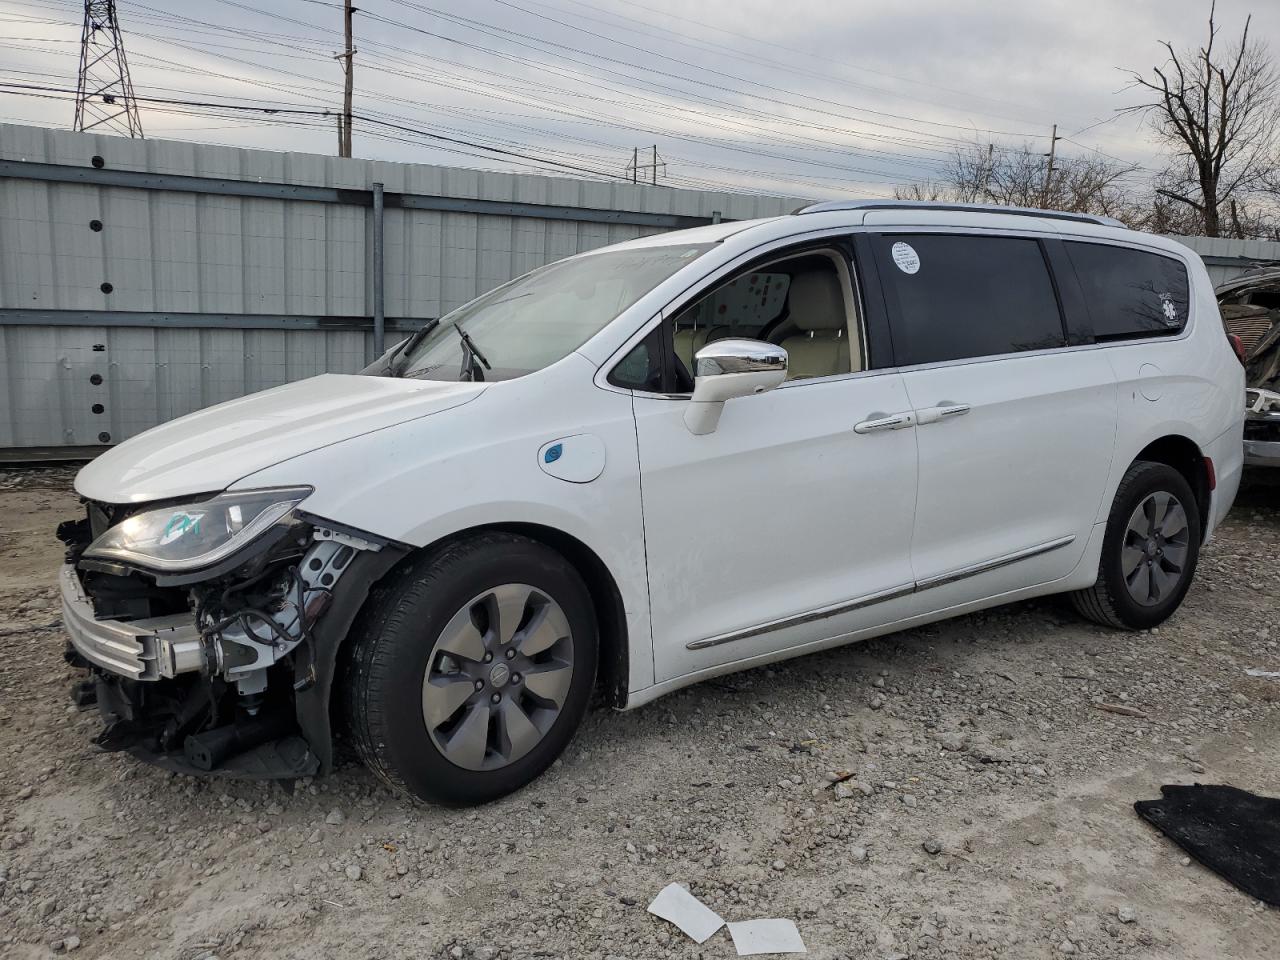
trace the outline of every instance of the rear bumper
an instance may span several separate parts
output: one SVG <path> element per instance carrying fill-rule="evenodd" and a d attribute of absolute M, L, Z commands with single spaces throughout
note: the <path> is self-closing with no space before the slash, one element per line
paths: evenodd
<path fill-rule="evenodd" d="M 74 566 L 64 563 L 59 578 L 64 627 L 74 648 L 85 660 L 108 673 L 134 680 L 150 681 L 200 669 L 203 662 L 201 639 L 191 614 L 181 614 L 127 622 L 97 619 L 91 602 L 84 592 Z"/>

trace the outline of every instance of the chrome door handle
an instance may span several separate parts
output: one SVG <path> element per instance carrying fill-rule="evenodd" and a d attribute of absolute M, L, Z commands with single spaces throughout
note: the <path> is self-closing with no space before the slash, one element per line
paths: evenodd
<path fill-rule="evenodd" d="M 958 403 L 947 401 L 932 407 L 915 410 L 917 423 L 923 425 L 937 422 L 966 414 L 971 411 L 971 405 L 964 403 Z"/>
<path fill-rule="evenodd" d="M 913 412 L 904 412 L 893 414 L 885 414 L 877 412 L 870 415 L 869 418 L 856 424 L 853 429 L 855 433 L 862 434 L 878 431 L 903 429 L 914 425 L 916 419 Z"/>

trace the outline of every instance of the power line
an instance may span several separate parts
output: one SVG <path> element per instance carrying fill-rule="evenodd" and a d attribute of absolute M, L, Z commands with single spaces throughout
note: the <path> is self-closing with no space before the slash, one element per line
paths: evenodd
<path fill-rule="evenodd" d="M 1042 135 L 982 129 L 968 125 L 955 124 L 874 110 L 778 87 L 669 56 L 595 32 L 560 19 L 537 13 L 510 0 L 492 0 L 490 1 L 604 41 L 614 46 L 621 46 L 687 68 L 699 69 L 709 74 L 798 97 L 850 110 L 922 124 L 1011 137 L 1034 138 Z M 399 5 L 417 8 L 417 4 L 402 0 L 391 0 Z M 563 47 L 581 53 L 598 56 L 572 47 Z M 505 32 L 515 32 L 493 25 L 486 25 Z M 539 40 L 549 45 L 564 46 L 551 41 Z M 426 8 L 439 14 L 434 8 Z"/>
<path fill-rule="evenodd" d="M 623 180 L 627 179 L 620 174 L 563 163 L 547 158 L 489 146 L 483 144 L 443 135 L 366 115 L 353 114 L 355 119 L 437 141 L 461 145 L 499 155 L 507 155 L 523 159 L 536 160 L 540 163 L 610 179 Z M 147 103 L 218 108 L 256 113 L 333 118 L 335 113 L 329 110 L 311 110 L 285 106 L 252 106 L 209 101 L 186 100 L 145 96 L 137 96 L 137 102 Z M 75 94 L 73 90 L 48 86 L 0 82 L 0 89 L 14 89 L 45 93 Z"/>
<path fill-rule="evenodd" d="M 777 113 L 764 113 L 722 100 L 699 98 L 696 94 L 659 87 L 660 96 L 676 95 L 721 109 L 714 112 L 654 98 L 633 96 L 629 91 L 616 90 L 634 102 L 589 94 L 586 90 L 606 90 L 612 93 L 617 89 L 605 83 L 586 81 L 579 74 L 538 59 L 526 58 L 421 29 L 390 18 L 380 18 L 395 29 L 407 27 L 425 35 L 571 79 L 575 89 L 556 86 L 436 56 L 427 63 L 422 54 L 387 43 L 362 38 L 362 46 L 399 52 L 407 56 L 405 71 L 385 64 L 396 64 L 396 57 L 386 54 L 372 56 L 362 50 L 362 68 L 419 81 L 428 70 L 438 86 L 477 95 L 479 83 L 484 97 L 534 107 L 543 123 L 557 115 L 566 118 L 558 123 L 574 123 L 614 129 L 633 136 L 637 129 L 651 132 L 655 137 L 677 139 L 711 149 L 732 151 L 762 160 L 775 160 L 792 165 L 824 168 L 844 176 L 810 173 L 811 178 L 834 183 L 812 183 L 794 170 L 779 171 L 749 170 L 742 166 L 728 166 L 670 157 L 670 161 L 683 167 L 714 169 L 778 183 L 801 184 L 827 190 L 853 176 L 903 181 L 901 166 L 906 163 L 929 169 L 930 158 L 918 154 L 900 153 L 820 139 L 807 139 L 770 129 L 769 124 L 779 122 Z M 240 36 L 256 44 L 271 44 L 271 54 L 282 54 L 291 47 L 299 54 L 295 59 L 318 59 L 324 41 L 316 37 L 295 35 L 290 37 L 249 26 L 249 19 L 231 28 L 137 4 L 141 9 L 152 11 L 156 19 L 190 33 Z M 933 138 L 927 141 L 850 130 L 832 125 L 801 121 L 800 125 L 825 132 L 907 145 L 913 149 L 946 155 L 935 147 L 965 141 L 916 130 L 911 134 Z M 532 147 L 491 136 L 487 120 L 485 134 L 464 133 L 452 139 L 479 145 L 475 149 L 492 149 L 496 143 L 515 147 L 512 152 L 535 163 L 545 159 L 581 157 L 562 149 Z M 806 156 L 792 156 L 760 149 L 760 144 L 827 153 L 854 154 L 861 152 L 891 158 L 898 166 L 891 170 L 843 164 Z M 619 144 L 511 122 L 512 113 L 485 110 L 481 111 L 505 127 L 530 132 L 538 138 L 597 147 L 607 151 L 617 151 Z M 699 129 L 717 129 L 750 139 L 751 146 L 744 141 L 680 133 L 654 121 L 655 117 L 671 115 L 674 110 L 697 120 Z M 262 60 L 247 61 L 221 55 L 223 59 L 297 78 L 307 86 L 293 85 L 293 95 L 314 101 L 317 85 L 332 86 L 331 81 L 283 70 Z M 377 93 L 377 99 L 407 104 L 412 110 L 456 114 L 471 120 L 476 110 L 472 107 L 424 103 L 416 98 Z M 185 61 L 181 65 L 155 57 L 156 62 L 170 64 L 165 69 L 224 77 L 239 82 L 287 90 L 290 85 L 254 80 L 241 75 L 211 73 L 190 65 L 199 61 Z M 304 33 L 319 29 L 314 24 L 230 0 L 217 0 L 222 4 L 298 26 Z M 560 159 L 556 162 L 589 170 L 593 176 L 615 176 L 600 168 L 610 165 L 606 157 L 585 157 L 586 164 Z M 158 35 L 155 39 L 200 54 L 210 51 Z M 360 114 L 396 123 L 401 118 L 367 109 Z M 467 71 L 468 77 L 437 68 L 436 63 L 452 64 Z M 209 42 L 205 45 L 252 53 L 268 52 Z M 633 111 L 643 114 L 641 122 L 617 119 Z M 340 6 L 318 0 L 300 0 L 337 10 Z M 569 107 L 556 99 L 556 95 L 582 102 Z M 422 123 L 406 122 L 400 125 L 420 132 Z M 496 81 L 478 80 L 468 75 L 473 73 L 500 79 Z M 693 180 L 673 173 L 667 182 Z M 637 78 L 607 71 L 623 77 L 625 84 L 634 84 Z M 597 67 L 567 58 L 566 62 L 577 63 L 595 72 Z M 608 104 L 615 109 L 602 111 L 596 104 Z M 500 162 L 513 163 L 515 158 L 504 158 Z"/>

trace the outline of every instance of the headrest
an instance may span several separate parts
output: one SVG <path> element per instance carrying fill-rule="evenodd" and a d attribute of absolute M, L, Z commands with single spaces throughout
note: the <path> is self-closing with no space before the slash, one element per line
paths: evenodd
<path fill-rule="evenodd" d="M 789 289 L 789 318 L 799 329 L 808 331 L 823 330 L 844 330 L 848 324 L 840 282 L 834 270 L 810 270 L 792 276 Z"/>

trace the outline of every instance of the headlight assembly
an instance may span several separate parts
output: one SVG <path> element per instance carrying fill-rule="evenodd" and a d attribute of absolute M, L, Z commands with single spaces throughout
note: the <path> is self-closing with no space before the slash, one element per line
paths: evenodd
<path fill-rule="evenodd" d="M 309 487 L 294 487 L 224 493 L 205 501 L 146 510 L 132 516 L 104 532 L 85 551 L 85 557 L 123 561 L 163 572 L 196 570 L 216 563 L 232 555 L 285 517 L 313 490 Z"/>

